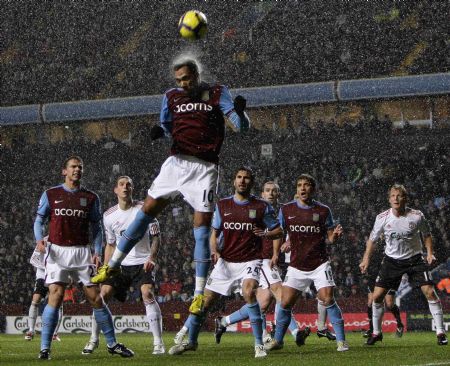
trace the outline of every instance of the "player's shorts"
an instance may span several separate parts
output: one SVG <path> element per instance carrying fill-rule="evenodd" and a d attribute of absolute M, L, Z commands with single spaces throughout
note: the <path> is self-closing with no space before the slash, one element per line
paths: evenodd
<path fill-rule="evenodd" d="M 45 279 L 45 268 L 39 268 L 41 267 L 37 268 L 36 269 L 36 279 Z"/>
<path fill-rule="evenodd" d="M 43 298 L 47 295 L 48 291 L 48 287 L 45 286 L 45 279 L 43 278 L 37 278 L 35 282 L 35 285 L 33 290 L 33 294 L 38 294 Z"/>
<path fill-rule="evenodd" d="M 326 262 L 321 265 L 312 271 L 302 271 L 290 266 L 288 268 L 287 273 L 284 280 L 283 286 L 287 286 L 295 289 L 299 291 L 305 292 L 310 286 L 313 282 L 317 291 L 324 287 L 334 287 L 335 283 L 334 281 L 331 267 L 330 262 Z"/>
<path fill-rule="evenodd" d="M 114 289 L 114 297 L 119 301 L 123 302 L 127 299 L 127 294 L 129 291 L 130 286 L 136 287 L 140 289 L 142 285 L 147 284 L 155 285 L 155 272 L 145 272 L 142 264 L 139 265 L 121 266 L 121 274 L 118 275 L 104 282 L 104 284 L 112 286 Z"/>
<path fill-rule="evenodd" d="M 207 162 L 192 156 L 184 155 L 174 155 L 166 159 L 162 166 L 159 174 L 148 191 L 148 195 L 155 199 L 160 198 L 172 199 L 181 194 L 188 203 L 192 206 L 195 211 L 202 212 L 213 212 L 214 208 L 214 199 L 216 194 L 218 181 L 218 168 L 217 164 Z"/>
<path fill-rule="evenodd" d="M 46 257 L 46 279 L 45 283 L 48 285 L 54 283 L 62 283 L 67 284 L 71 282 L 76 283 L 80 282 L 85 286 L 93 286 L 90 280 L 95 274 L 95 266 L 92 262 L 91 252 L 89 246 L 60 246 L 48 243 L 48 253 Z"/>
<path fill-rule="evenodd" d="M 430 272 L 430 268 L 421 254 L 419 254 L 404 260 L 399 260 L 386 256 L 383 259 L 379 273 L 375 285 L 382 288 L 389 289 L 398 289 L 399 285 L 400 285 L 403 274 L 407 274 L 409 278 L 409 282 L 413 288 L 425 285 L 433 285 L 432 277 Z"/>
<path fill-rule="evenodd" d="M 280 275 L 278 267 L 274 266 L 271 270 L 269 265 L 270 263 L 270 259 L 263 259 L 263 263 L 261 269 L 260 281 L 259 284 L 261 288 L 265 289 L 269 288 L 273 284 L 281 282 L 281 275 Z"/>
<path fill-rule="evenodd" d="M 248 279 L 252 279 L 259 282 L 262 263 L 262 259 L 251 260 L 253 261 L 235 263 L 233 262 L 228 262 L 220 258 L 214 267 L 208 279 L 205 288 L 213 292 L 226 296 L 231 295 L 232 291 L 239 286 L 241 281 Z"/>
<path fill-rule="evenodd" d="M 367 287 L 367 292 L 369 293 L 373 293 L 376 281 L 376 277 L 378 276 L 371 276 L 368 278 Z M 395 296 L 397 291 L 394 289 L 389 289 L 386 295 L 388 295 Z"/>

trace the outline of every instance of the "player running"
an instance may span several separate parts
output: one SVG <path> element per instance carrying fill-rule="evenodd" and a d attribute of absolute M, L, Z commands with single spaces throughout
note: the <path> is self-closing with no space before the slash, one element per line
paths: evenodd
<path fill-rule="evenodd" d="M 234 286 L 242 281 L 242 294 L 246 302 L 246 310 L 249 316 L 255 341 L 255 358 L 266 357 L 262 337 L 262 322 L 260 309 L 256 296 L 262 262 L 261 255 L 261 242 L 263 237 L 274 239 L 283 233 L 272 207 L 265 201 L 257 198 L 250 193 L 254 182 L 253 172 L 249 168 L 241 167 L 236 172 L 234 181 L 235 195 L 222 199 L 216 204 L 213 221 L 213 231 L 210 239 L 212 255 L 215 265 L 208 279 L 205 291 L 205 302 L 204 311 L 199 315 L 191 313 L 189 324 L 189 341 L 172 347 L 169 353 L 174 355 L 197 349 L 199 332 L 208 310 L 214 302 L 220 295 L 229 296 Z M 223 233 L 223 247 L 219 252 L 217 248 L 217 239 L 221 232 Z"/>
<path fill-rule="evenodd" d="M 121 273 L 106 281 L 101 288 L 101 296 L 107 304 L 113 295 L 117 300 L 124 302 L 130 286 L 134 285 L 139 286 L 151 332 L 152 332 L 154 346 L 153 355 L 165 354 L 165 349 L 162 337 L 162 320 L 160 307 L 156 301 L 153 292 L 155 281 L 155 264 L 160 243 L 160 230 L 158 221 L 155 219 L 149 226 L 147 232 L 125 258 L 121 266 Z M 117 178 L 114 190 L 119 203 L 107 210 L 103 216 L 103 220 L 106 238 L 105 261 L 109 259 L 122 234 L 142 207 L 142 202 L 134 201 L 132 197 L 133 191 L 133 183 L 131 178 L 127 176 L 121 176 Z M 91 337 L 81 354 L 91 354 L 98 347 L 100 330 L 93 316 Z"/>
<path fill-rule="evenodd" d="M 166 92 L 163 98 L 160 118 L 161 126 L 154 126 L 151 131 L 151 139 L 157 139 L 166 135 L 171 135 L 172 139 L 171 155 L 163 164 L 159 174 L 149 190 L 142 209 L 123 235 L 108 264 L 102 267 L 93 279 L 95 283 L 103 282 L 118 270 L 120 264 L 134 245 L 142 238 L 150 222 L 169 204 L 170 200 L 181 193 L 194 210 L 194 236 L 195 240 L 194 259 L 196 266 L 195 296 L 189 309 L 191 313 L 201 314 L 204 300 L 203 294 L 210 261 L 209 236 L 218 176 L 219 153 L 224 139 L 225 131 L 225 115 L 237 129 L 250 124 L 245 111 L 245 100 L 241 97 L 233 103 L 230 93 L 224 85 L 208 85 L 200 80 L 199 66 L 194 59 L 184 59 L 173 66 L 177 87 Z"/>
<path fill-rule="evenodd" d="M 102 250 L 102 237 L 100 204 L 98 196 L 93 192 L 80 185 L 83 172 L 83 163 L 81 158 L 77 156 L 71 156 L 64 161 L 62 169 L 64 183 L 45 191 L 41 197 L 34 225 L 34 232 L 38 250 L 43 253 L 47 250 L 45 261 L 46 277 L 45 282 L 49 289 L 48 303 L 43 312 L 42 317 L 41 350 L 39 354 L 39 359 L 50 359 L 50 351 L 52 336 L 57 325 L 59 309 L 62 303 L 66 285 L 72 281 L 76 283 L 81 282 L 84 286 L 84 292 L 87 299 L 94 308 L 94 315 L 107 341 L 107 351 L 112 354 L 118 354 L 124 357 L 131 357 L 135 354 L 122 344 L 117 343 L 111 313 L 102 300 L 99 287 L 90 282 L 95 270 L 95 263 L 99 263 Z M 49 235 L 47 244 L 43 239 L 44 220 L 49 219 Z M 94 258 L 88 245 L 91 241 L 89 233 L 91 228 L 95 251 Z"/>
<path fill-rule="evenodd" d="M 337 351 L 347 351 L 349 347 L 345 339 L 344 324 L 341 311 L 334 299 L 333 290 L 335 286 L 326 247 L 326 242 L 334 243 L 342 234 L 344 229 L 339 225 L 335 226 L 330 208 L 313 199 L 316 187 L 316 180 L 308 174 L 302 174 L 297 180 L 297 189 L 298 199 L 283 205 L 279 213 L 279 221 L 288 234 L 291 242 L 291 253 L 290 264 L 282 288 L 282 294 L 281 305 L 278 311 L 275 338 L 272 342 L 266 345 L 266 350 L 275 350 L 283 348 L 283 339 L 290 322 L 292 314 L 292 309 L 301 291 L 305 291 L 313 282 L 318 292 L 317 297 L 327 309 L 327 314 L 330 319 L 336 334 L 337 346 Z"/>
<path fill-rule="evenodd" d="M 30 263 L 35 267 L 36 273 L 36 277 L 32 300 L 29 310 L 28 321 L 29 328 L 25 335 L 24 340 L 30 341 L 34 338 L 35 332 L 35 327 L 41 301 L 48 295 L 48 287 L 45 286 L 45 265 L 44 261 L 45 253 L 42 253 L 35 249 L 30 259 Z M 58 330 L 62 321 L 63 311 L 63 306 L 61 305 L 58 316 L 58 322 L 52 337 L 52 341 L 61 341 L 58 335 Z M 47 241 L 48 237 L 44 237 L 44 241 Z"/>
<path fill-rule="evenodd" d="M 447 345 L 448 341 L 445 333 L 442 308 L 440 300 L 435 291 L 430 272 L 430 265 L 434 263 L 436 259 L 433 253 L 433 244 L 429 226 L 422 212 L 407 207 L 407 191 L 403 185 L 395 184 L 388 190 L 388 197 L 391 208 L 383 212 L 377 216 L 373 229 L 367 242 L 363 259 L 360 264 L 361 273 L 367 272 L 376 241 L 383 235 L 386 241 L 385 254 L 377 277 L 373 294 L 372 314 L 373 320 L 373 332 L 366 342 L 367 345 L 373 345 L 378 341 L 382 341 L 383 337 L 381 327 L 384 310 L 384 305 L 383 301 L 389 289 L 399 287 L 403 274 L 408 274 L 410 284 L 414 287 L 420 286 L 428 302 L 430 311 L 436 326 L 437 345 Z M 422 239 L 427 252 L 424 259 L 422 252 Z"/>

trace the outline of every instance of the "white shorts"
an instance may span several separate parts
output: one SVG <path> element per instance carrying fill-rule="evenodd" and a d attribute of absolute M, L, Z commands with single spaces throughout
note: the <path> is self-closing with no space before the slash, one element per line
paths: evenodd
<path fill-rule="evenodd" d="M 45 268 L 36 268 L 36 280 L 41 279 L 45 279 Z"/>
<path fill-rule="evenodd" d="M 236 287 L 240 286 L 240 282 L 247 279 L 252 279 L 259 282 L 260 276 L 260 271 L 262 264 L 262 260 L 260 259 L 247 262 L 242 262 L 238 263 L 228 262 L 220 258 L 214 267 L 207 281 L 205 288 L 216 293 L 226 296 L 229 296 Z"/>
<path fill-rule="evenodd" d="M 270 259 L 263 259 L 263 262 L 261 270 L 260 282 L 259 283 L 261 288 L 265 289 L 269 288 L 272 284 L 278 283 L 282 281 L 278 268 L 278 267 L 274 266 L 271 270 L 269 265 L 270 263 Z"/>
<path fill-rule="evenodd" d="M 283 286 L 287 286 L 296 289 L 300 291 L 306 291 L 310 286 L 313 282 L 317 292 L 320 288 L 327 287 L 334 287 L 335 283 L 333 278 L 331 266 L 329 262 L 325 262 L 314 270 L 312 271 L 302 271 L 290 266 L 288 268 L 286 276 L 284 281 Z"/>
<path fill-rule="evenodd" d="M 85 246 L 60 246 L 48 243 L 48 254 L 46 258 L 46 284 L 58 283 L 59 282 L 67 284 L 71 282 L 71 280 L 75 283 L 82 282 L 84 286 L 90 286 L 95 285 L 90 282 L 91 277 L 95 275 L 95 266 L 92 262 L 91 252 L 89 247 Z"/>
<path fill-rule="evenodd" d="M 148 195 L 155 199 L 160 198 L 172 199 L 181 194 L 188 203 L 192 206 L 195 211 L 202 212 L 214 212 L 214 199 L 216 195 L 218 179 L 218 167 L 216 164 L 204 161 L 195 157 L 186 155 L 175 155 L 166 159 L 162 166 L 159 174 L 148 191 Z"/>

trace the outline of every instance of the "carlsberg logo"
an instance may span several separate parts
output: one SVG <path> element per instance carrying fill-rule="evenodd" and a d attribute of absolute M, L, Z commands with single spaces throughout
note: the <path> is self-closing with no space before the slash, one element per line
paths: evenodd
<path fill-rule="evenodd" d="M 205 111 L 207 112 L 212 111 L 213 107 L 210 105 L 203 103 L 186 103 L 188 104 L 183 104 L 175 106 L 175 112 L 178 113 L 182 112 L 199 111 Z"/>
<path fill-rule="evenodd" d="M 318 226 L 314 226 L 296 225 L 289 225 L 289 230 L 292 232 L 311 233 L 320 233 L 320 227 Z"/>

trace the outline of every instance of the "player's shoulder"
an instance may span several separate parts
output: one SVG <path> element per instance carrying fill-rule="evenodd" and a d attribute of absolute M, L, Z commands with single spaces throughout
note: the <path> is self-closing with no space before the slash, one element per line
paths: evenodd
<path fill-rule="evenodd" d="M 144 201 L 138 200 L 134 200 L 133 203 L 133 207 L 141 209 L 144 204 Z"/>
<path fill-rule="evenodd" d="M 313 207 L 315 207 L 322 210 L 331 211 L 330 207 L 327 205 L 323 203 L 316 200 L 313 200 Z"/>
<path fill-rule="evenodd" d="M 80 186 L 78 193 L 81 193 L 91 197 L 91 198 L 98 199 L 99 199 L 99 197 L 97 193 L 96 193 L 92 190 L 84 186 Z"/>
<path fill-rule="evenodd" d="M 117 204 L 111 207 L 107 210 L 104 212 L 103 216 L 105 220 L 109 219 L 114 213 L 118 211 L 119 205 Z"/>
<path fill-rule="evenodd" d="M 166 90 L 164 94 L 165 95 L 167 99 L 171 99 L 169 98 L 173 96 L 173 95 L 181 93 L 184 90 L 181 88 L 171 88 L 167 90 Z"/>
<path fill-rule="evenodd" d="M 280 204 L 280 209 L 282 212 L 288 209 L 294 208 L 298 207 L 297 204 L 296 200 L 291 200 L 291 201 L 284 203 Z"/>
<path fill-rule="evenodd" d="M 64 184 L 59 184 L 55 186 L 53 186 L 45 190 L 45 193 L 52 193 L 60 190 L 64 190 L 63 185 Z"/>
<path fill-rule="evenodd" d="M 424 215 L 422 211 L 417 209 L 409 208 L 408 206 L 407 210 L 407 214 L 411 216 L 414 216 L 423 217 Z"/>
<path fill-rule="evenodd" d="M 233 201 L 233 195 L 229 195 L 231 196 L 227 196 L 222 198 L 218 200 L 218 203 L 224 203 L 228 202 Z"/>
<path fill-rule="evenodd" d="M 391 209 L 388 209 L 380 213 L 376 216 L 376 220 L 380 220 L 384 219 L 388 217 L 391 211 Z"/>

